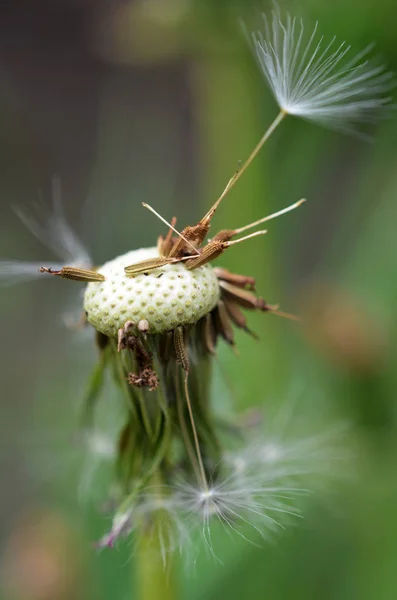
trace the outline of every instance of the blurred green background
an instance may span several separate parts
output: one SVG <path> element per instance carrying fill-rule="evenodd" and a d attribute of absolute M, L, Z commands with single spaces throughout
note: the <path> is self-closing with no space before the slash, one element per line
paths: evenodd
<path fill-rule="evenodd" d="M 286 310 L 304 315 L 303 326 L 271 316 L 252 315 L 249 323 L 261 336 L 260 345 L 238 335 L 239 358 L 221 347 L 214 380 L 214 402 L 243 409 L 261 405 L 265 413 L 290 403 L 309 434 L 315 434 L 320 423 L 350 422 L 349 442 L 357 457 L 348 477 L 331 485 L 307 504 L 305 519 L 270 542 L 257 547 L 218 531 L 214 533 L 219 563 L 202 551 L 192 565 L 180 565 L 181 598 L 192 599 L 280 599 L 379 600 L 397 598 L 397 432 L 396 411 L 397 189 L 397 119 L 380 123 L 370 144 L 291 119 L 284 122 L 216 214 L 215 227 L 237 227 L 306 196 L 310 201 L 298 211 L 271 224 L 268 235 L 230 250 L 220 263 L 256 277 L 261 295 Z M 32 205 L 41 189 L 46 204 L 51 204 L 51 178 L 56 173 L 62 181 L 64 209 L 98 264 L 129 249 L 152 244 L 163 227 L 140 203 L 149 202 L 167 219 L 176 213 L 180 227 L 201 217 L 223 188 L 240 159 L 244 160 L 278 111 L 242 35 L 238 21 L 270 6 L 242 0 L 24 0 L 0 4 L 0 257 L 48 262 L 55 258 L 25 230 L 10 207 Z M 91 547 L 109 525 L 100 509 L 104 497 L 100 471 L 88 493 L 80 484 L 82 461 L 74 436 L 79 405 L 95 355 L 91 336 L 64 329 L 61 313 L 76 305 L 76 286 L 69 282 L 48 280 L 1 288 L 0 303 L 1 352 L 0 475 L 0 573 L 4 600 L 101 600 L 134 598 L 134 560 L 129 542 L 99 554 Z M 289 8 L 310 24 L 318 19 L 324 36 L 345 39 L 359 50 L 372 41 L 391 70 L 397 70 L 396 4 L 390 0 L 303 1 Z M 110 413 L 118 401 L 109 386 L 106 401 Z"/>

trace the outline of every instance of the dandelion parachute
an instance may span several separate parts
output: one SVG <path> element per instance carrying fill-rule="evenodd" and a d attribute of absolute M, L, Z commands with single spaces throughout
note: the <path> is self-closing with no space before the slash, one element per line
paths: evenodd
<path fill-rule="evenodd" d="M 394 84 L 393 75 L 374 59 L 369 56 L 374 46 L 370 45 L 357 54 L 353 54 L 351 46 L 344 42 L 338 43 L 335 35 L 328 43 L 318 32 L 318 22 L 311 31 L 306 30 L 303 21 L 289 15 L 282 17 L 279 10 L 274 10 L 269 20 L 267 14 L 263 15 L 263 31 L 258 30 L 252 33 L 253 48 L 266 81 L 283 113 L 307 119 L 325 126 L 352 132 L 357 131 L 357 124 L 375 120 L 384 114 L 384 108 L 392 102 L 389 93 Z"/>

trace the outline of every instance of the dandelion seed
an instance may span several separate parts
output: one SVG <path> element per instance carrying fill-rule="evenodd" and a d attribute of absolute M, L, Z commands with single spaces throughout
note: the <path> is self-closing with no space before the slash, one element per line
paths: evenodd
<path fill-rule="evenodd" d="M 7 286 L 26 282 L 41 277 L 40 272 L 40 268 L 44 262 L 37 262 L 13 260 L 2 260 L 0 263 L 0 284 Z M 64 265 L 55 263 L 51 266 L 55 269 L 60 269 Z"/>
<path fill-rule="evenodd" d="M 358 54 L 352 56 L 351 47 L 344 42 L 338 43 L 335 36 L 328 43 L 318 32 L 318 23 L 311 32 L 306 32 L 303 21 L 291 17 L 288 13 L 283 20 L 279 10 L 272 12 L 271 19 L 263 14 L 264 30 L 252 33 L 254 50 L 265 78 L 283 114 L 293 115 L 316 122 L 324 126 L 354 132 L 358 124 L 374 120 L 380 116 L 381 112 L 392 100 L 387 94 L 393 86 L 393 75 L 368 57 L 372 49 L 372 44 Z"/>
<path fill-rule="evenodd" d="M 30 232 L 45 246 L 55 254 L 62 263 L 51 263 L 52 270 L 60 270 L 65 263 L 82 268 L 88 268 L 92 267 L 92 261 L 86 249 L 66 220 L 62 206 L 60 182 L 54 177 L 52 184 L 52 212 L 48 217 L 45 207 L 40 203 L 36 204 L 32 213 L 20 207 L 14 207 L 14 211 Z M 0 264 L 0 284 L 7 286 L 32 280 L 41 277 L 40 272 L 43 263 L 14 260 L 2 260 Z"/>
<path fill-rule="evenodd" d="M 343 130 L 364 138 L 368 137 L 357 130 L 357 124 L 374 121 L 385 113 L 385 109 L 391 102 L 391 97 L 385 94 L 395 87 L 392 73 L 386 71 L 383 66 L 379 66 L 372 60 L 366 58 L 372 46 L 348 60 L 349 47 L 344 43 L 337 45 L 335 37 L 326 45 L 323 38 L 317 35 L 317 23 L 311 34 L 307 35 L 303 23 L 287 14 L 284 22 L 278 10 L 272 12 L 271 23 L 263 14 L 264 32 L 258 31 L 252 33 L 251 37 L 254 51 L 262 71 L 280 109 L 279 113 L 270 124 L 249 156 L 238 168 L 225 187 L 212 209 L 213 213 L 228 194 L 258 154 L 265 143 L 288 115 L 297 116 L 330 128 Z"/>

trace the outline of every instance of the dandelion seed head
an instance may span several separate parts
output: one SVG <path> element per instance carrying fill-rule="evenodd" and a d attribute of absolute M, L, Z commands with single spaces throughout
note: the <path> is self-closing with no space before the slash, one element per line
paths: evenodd
<path fill-rule="evenodd" d="M 267 83 L 273 94 L 281 110 L 285 113 L 316 122 L 327 127 L 355 132 L 359 123 L 372 122 L 380 116 L 381 110 L 391 103 L 389 92 L 394 85 L 393 76 L 373 59 L 369 58 L 372 45 L 355 55 L 345 42 L 339 43 L 334 36 L 329 42 L 318 32 L 318 24 L 310 31 L 306 30 L 303 21 L 289 15 L 282 17 L 280 11 L 276 8 L 269 19 L 267 15 L 263 15 L 264 29 L 252 34 L 253 45 L 256 56 Z"/>
<path fill-rule="evenodd" d="M 88 284 L 85 294 L 84 306 L 88 320 L 96 329 L 109 336 L 116 336 L 119 329 L 129 320 L 138 323 L 142 321 L 147 322 L 148 333 L 160 333 L 171 330 L 177 326 L 194 323 L 214 308 L 219 300 L 220 290 L 216 275 L 211 266 L 205 265 L 189 272 L 182 263 L 165 265 L 150 272 L 138 274 L 133 277 L 128 277 L 124 270 L 127 266 L 147 259 L 158 258 L 157 248 L 146 248 L 129 252 L 103 265 L 97 271 L 106 277 L 105 281 Z"/>

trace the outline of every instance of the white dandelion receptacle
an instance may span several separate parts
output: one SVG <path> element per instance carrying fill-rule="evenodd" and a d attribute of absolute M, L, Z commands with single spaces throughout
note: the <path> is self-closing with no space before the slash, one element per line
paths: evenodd
<path fill-rule="evenodd" d="M 158 257 L 157 247 L 130 251 L 108 262 L 97 270 L 105 276 L 105 281 L 89 283 L 85 291 L 84 306 L 88 322 L 103 334 L 114 337 L 127 321 L 138 323 L 144 320 L 148 322 L 148 334 L 170 331 L 176 327 L 193 324 L 216 307 L 220 294 L 219 282 L 211 266 L 205 265 L 191 271 L 187 270 L 183 263 L 170 264 L 128 278 L 124 270 L 127 266 L 141 261 Z"/>

